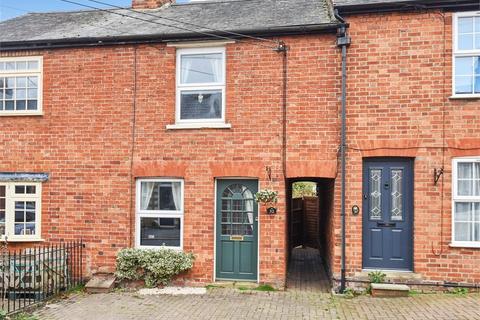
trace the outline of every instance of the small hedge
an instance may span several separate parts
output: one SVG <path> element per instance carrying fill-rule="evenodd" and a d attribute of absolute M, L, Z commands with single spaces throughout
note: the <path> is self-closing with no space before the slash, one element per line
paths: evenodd
<path fill-rule="evenodd" d="M 169 283 L 173 277 L 192 268 L 194 259 L 193 254 L 169 249 L 140 249 L 128 248 L 119 251 L 116 261 L 116 276 L 121 279 L 134 280 L 144 280 L 147 287 L 154 287 L 158 285 L 165 285 Z"/>

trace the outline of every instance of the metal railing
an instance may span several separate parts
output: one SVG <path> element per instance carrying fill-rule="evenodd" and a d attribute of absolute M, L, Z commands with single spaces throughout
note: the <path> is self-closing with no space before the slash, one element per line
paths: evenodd
<path fill-rule="evenodd" d="M 19 311 L 58 294 L 83 284 L 83 250 L 84 246 L 82 241 L 73 241 L 57 244 L 47 245 L 24 249 L 9 250 L 7 242 L 0 249 L 0 308 L 9 314 Z"/>

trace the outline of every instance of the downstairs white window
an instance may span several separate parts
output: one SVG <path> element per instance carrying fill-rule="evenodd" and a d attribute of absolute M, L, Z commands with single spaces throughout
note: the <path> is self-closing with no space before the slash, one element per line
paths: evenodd
<path fill-rule="evenodd" d="M 136 247 L 147 248 L 156 248 L 163 247 L 179 249 L 183 248 L 183 180 L 177 179 L 139 179 L 137 182 L 136 215 Z"/>
<path fill-rule="evenodd" d="M 453 160 L 453 228 L 452 245 L 471 247 L 480 247 L 480 157 L 476 158 L 459 158 Z"/>
<path fill-rule="evenodd" d="M 5 182 L 0 182 L 0 233 L 2 241 L 7 237 L 7 241 L 19 241 L 40 240 L 40 233 L 41 197 L 41 183 Z"/>

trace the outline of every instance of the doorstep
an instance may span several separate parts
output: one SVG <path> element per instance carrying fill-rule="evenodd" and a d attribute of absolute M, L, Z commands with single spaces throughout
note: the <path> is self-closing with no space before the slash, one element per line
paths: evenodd
<path fill-rule="evenodd" d="M 384 270 L 376 270 L 364 269 L 360 272 L 356 272 L 353 277 L 358 280 L 369 280 L 368 274 L 371 272 L 378 271 L 383 272 L 386 276 L 385 282 L 406 282 L 404 283 L 413 282 L 419 282 L 423 280 L 423 276 L 421 274 L 408 271 Z"/>
<path fill-rule="evenodd" d="M 107 293 L 111 291 L 114 287 L 116 278 L 115 275 L 111 274 L 95 274 L 87 283 L 85 286 L 85 290 L 89 293 Z"/>
<path fill-rule="evenodd" d="M 249 289 L 253 289 L 258 287 L 258 283 L 257 282 L 249 281 L 219 281 L 221 280 L 211 283 L 207 284 L 207 287 L 213 287 L 234 288 L 238 288 L 240 287 Z"/>
<path fill-rule="evenodd" d="M 371 293 L 373 297 L 408 297 L 410 289 L 407 285 L 392 284 L 382 283 L 372 283 L 371 286 Z"/>

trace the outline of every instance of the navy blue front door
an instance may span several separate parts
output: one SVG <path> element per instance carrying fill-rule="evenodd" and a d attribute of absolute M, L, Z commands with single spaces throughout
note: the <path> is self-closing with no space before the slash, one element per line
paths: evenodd
<path fill-rule="evenodd" d="M 363 268 L 368 269 L 412 270 L 413 250 L 413 160 L 404 158 L 372 158 L 364 161 L 363 186 Z"/>

